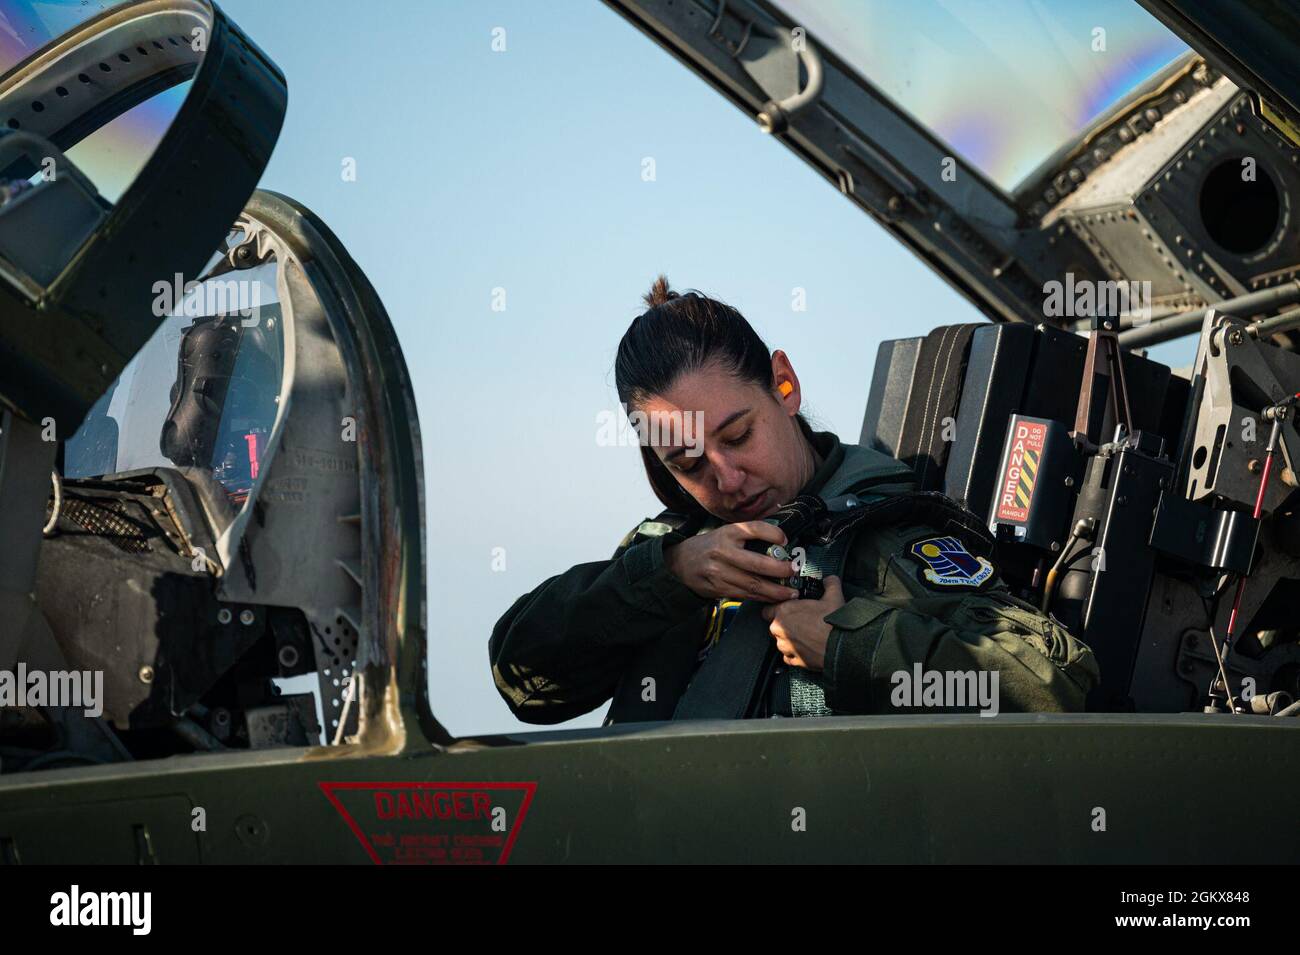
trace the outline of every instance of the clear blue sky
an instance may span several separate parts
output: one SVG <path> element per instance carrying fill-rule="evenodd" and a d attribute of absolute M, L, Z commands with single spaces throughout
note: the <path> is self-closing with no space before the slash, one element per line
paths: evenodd
<path fill-rule="evenodd" d="M 289 116 L 262 185 L 305 202 L 331 226 L 374 282 L 395 324 L 415 383 L 426 461 L 431 692 L 437 717 L 457 735 L 522 729 L 491 685 L 486 646 L 493 624 L 517 597 L 578 562 L 606 559 L 629 528 L 660 509 L 643 478 L 635 447 L 597 447 L 597 414 L 617 407 L 611 372 L 616 345 L 655 275 L 664 271 L 676 288 L 695 287 L 739 307 L 771 347 L 787 350 L 803 383 L 814 420 L 852 442 L 858 436 L 876 350 L 883 339 L 922 334 L 938 325 L 982 317 L 823 180 L 659 48 L 597 0 L 554 2 L 390 0 L 366 5 L 329 0 L 225 0 L 222 6 L 285 71 L 289 85 Z M 791 310 L 793 288 L 806 289 L 807 312 Z M 492 30 L 504 27 L 507 51 L 492 52 Z M 356 159 L 356 182 L 341 177 L 345 157 Z M 506 311 L 492 310 L 493 288 L 505 289 Z M 654 158 L 657 180 L 642 181 L 644 158 Z M 505 549 L 505 571 L 492 570 L 493 548 Z M 597 725 L 603 709 L 571 725 Z"/>

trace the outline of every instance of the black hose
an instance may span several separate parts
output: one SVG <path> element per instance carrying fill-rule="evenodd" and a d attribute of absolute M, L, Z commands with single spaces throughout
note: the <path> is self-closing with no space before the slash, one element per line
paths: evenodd
<path fill-rule="evenodd" d="M 74 752 L 70 750 L 58 750 L 42 754 L 23 765 L 23 771 L 29 771 L 53 762 L 66 761 L 95 765 L 103 765 L 105 761 L 83 753 Z"/>
<path fill-rule="evenodd" d="M 179 736 L 197 750 L 213 752 L 218 751 L 223 751 L 227 748 L 215 736 L 191 719 L 180 717 L 173 723 L 172 728 Z"/>

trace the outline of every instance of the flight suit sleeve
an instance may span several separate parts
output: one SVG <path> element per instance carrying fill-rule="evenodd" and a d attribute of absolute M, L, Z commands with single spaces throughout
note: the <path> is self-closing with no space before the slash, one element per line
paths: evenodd
<path fill-rule="evenodd" d="M 899 673 L 912 677 L 917 663 L 926 671 L 997 672 L 999 712 L 1082 712 L 1087 694 L 1100 678 L 1092 650 L 1044 614 L 980 594 L 961 598 L 916 599 L 902 607 L 872 596 L 856 596 L 823 619 L 833 627 L 827 643 L 823 674 L 828 705 L 838 713 L 883 713 L 907 711 L 894 691 L 905 682 Z"/>
<path fill-rule="evenodd" d="M 517 600 L 496 625 L 488 645 L 495 686 L 518 719 L 529 723 L 554 724 L 585 714 L 610 699 L 637 649 L 660 636 L 687 615 L 709 605 L 711 601 L 694 593 L 667 570 L 663 550 L 685 539 L 676 533 L 638 540 L 630 533 L 610 560 L 580 564 L 549 579 Z"/>

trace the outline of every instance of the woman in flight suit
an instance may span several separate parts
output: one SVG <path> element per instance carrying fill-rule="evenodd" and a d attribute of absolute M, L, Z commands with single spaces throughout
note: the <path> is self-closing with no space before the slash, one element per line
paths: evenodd
<path fill-rule="evenodd" d="M 990 543 L 977 518 L 936 494 L 916 494 L 911 469 L 887 455 L 812 429 L 801 413 L 801 385 L 785 352 L 770 352 L 739 311 L 696 293 L 676 294 L 661 275 L 619 345 L 614 376 L 621 404 L 647 421 L 702 421 L 702 435 L 679 434 L 681 444 L 642 442 L 641 451 L 650 485 L 667 510 L 628 533 L 609 560 L 579 564 L 519 598 L 495 626 L 489 646 L 494 683 L 518 719 L 550 725 L 582 715 L 612 699 L 607 722 L 719 717 L 801 716 L 916 711 L 1079 711 L 1099 675 L 1091 651 L 1048 617 L 1011 595 L 984 554 Z M 819 599 L 803 598 L 790 585 L 801 564 L 745 548 L 749 541 L 793 547 L 780 529 L 763 519 L 802 493 L 831 497 L 855 494 L 863 521 L 842 538 Z M 975 700 L 976 685 L 994 694 Z"/>

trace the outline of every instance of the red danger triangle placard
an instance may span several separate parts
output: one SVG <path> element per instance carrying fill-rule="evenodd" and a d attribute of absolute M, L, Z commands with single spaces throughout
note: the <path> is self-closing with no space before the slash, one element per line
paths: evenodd
<path fill-rule="evenodd" d="M 347 823 L 375 864 L 505 864 L 537 787 L 535 782 L 320 782 L 318 786 Z"/>

